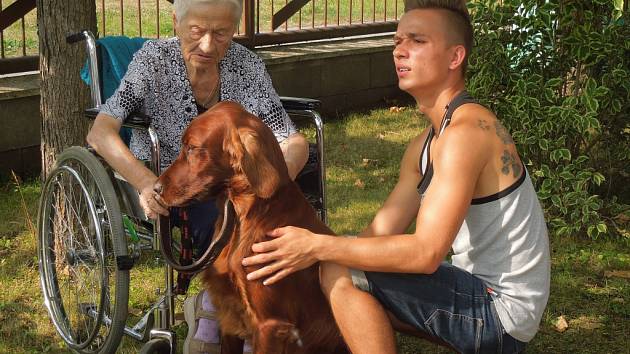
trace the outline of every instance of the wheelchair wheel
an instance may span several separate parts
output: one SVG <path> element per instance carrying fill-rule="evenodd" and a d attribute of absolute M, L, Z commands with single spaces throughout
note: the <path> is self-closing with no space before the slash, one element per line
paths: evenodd
<path fill-rule="evenodd" d="M 38 252 L 41 284 L 46 307 L 57 331 L 72 350 L 81 353 L 113 353 L 119 345 L 127 316 L 129 284 L 129 267 L 121 267 L 121 261 L 127 259 L 127 249 L 121 214 L 115 191 L 107 171 L 95 156 L 83 147 L 71 147 L 60 155 L 43 188 L 39 207 L 38 224 Z"/>

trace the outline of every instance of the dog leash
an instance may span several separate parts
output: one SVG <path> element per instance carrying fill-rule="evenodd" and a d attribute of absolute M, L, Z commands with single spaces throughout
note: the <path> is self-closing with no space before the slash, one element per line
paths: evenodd
<path fill-rule="evenodd" d="M 213 263 L 227 244 L 234 230 L 236 220 L 234 207 L 232 201 L 227 199 L 224 205 L 223 222 L 220 231 L 199 259 L 194 262 L 192 258 L 192 248 L 190 251 L 190 264 L 182 264 L 185 260 L 181 263 L 176 261 L 173 255 L 170 222 L 170 218 L 162 216 L 159 217 L 160 229 L 161 252 L 165 262 L 179 273 L 184 273 L 193 274 L 206 268 Z M 189 236 L 185 236 L 186 232 L 182 232 L 182 247 L 184 247 L 185 237 L 188 237 L 188 241 L 192 244 Z"/>
<path fill-rule="evenodd" d="M 183 265 L 189 265 L 192 263 L 193 255 L 193 243 L 192 238 L 190 235 L 190 228 L 187 208 L 179 208 L 179 215 L 181 222 L 181 242 L 179 262 Z M 174 294 L 182 295 L 186 294 L 194 273 L 188 273 L 178 272 L 177 275 L 176 286 L 174 290 Z"/>

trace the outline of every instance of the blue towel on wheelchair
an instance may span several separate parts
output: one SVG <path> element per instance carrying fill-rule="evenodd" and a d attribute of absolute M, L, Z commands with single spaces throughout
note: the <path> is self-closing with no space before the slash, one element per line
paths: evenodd
<path fill-rule="evenodd" d="M 100 58 L 101 70 L 99 74 L 101 75 L 103 84 L 102 89 L 103 98 L 104 100 L 110 97 L 118 87 L 127 70 L 128 66 L 132 59 L 134 53 L 141 48 L 144 43 L 148 39 L 139 37 L 131 38 L 123 36 L 108 36 L 97 40 L 97 47 L 100 52 Z M 88 64 L 86 63 L 81 71 L 81 79 L 89 85 L 90 83 Z"/>

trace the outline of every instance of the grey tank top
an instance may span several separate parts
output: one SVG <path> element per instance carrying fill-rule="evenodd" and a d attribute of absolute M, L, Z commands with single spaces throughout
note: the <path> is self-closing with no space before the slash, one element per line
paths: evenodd
<path fill-rule="evenodd" d="M 524 167 L 522 175 L 513 185 L 493 195 L 472 200 L 466 216 L 452 246 L 453 251 L 452 264 L 475 275 L 486 283 L 492 296 L 500 320 L 507 333 L 520 341 L 527 342 L 532 339 L 537 331 L 549 296 L 550 278 L 550 259 L 547 229 L 541 207 L 527 171 Z M 418 191 L 422 196 L 428 187 L 432 176 L 432 167 L 429 148 L 431 140 L 435 134 L 432 129 L 423 147 L 419 164 L 423 177 L 418 186 Z M 438 137 L 444 131 L 450 122 L 453 111 L 462 104 L 474 102 L 464 90 L 448 105 Z"/>

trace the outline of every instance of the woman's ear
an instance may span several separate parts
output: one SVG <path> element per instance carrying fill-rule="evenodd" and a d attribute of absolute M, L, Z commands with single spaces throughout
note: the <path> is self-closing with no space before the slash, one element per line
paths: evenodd
<path fill-rule="evenodd" d="M 177 28 L 178 24 L 177 17 L 175 11 L 173 11 L 172 15 L 173 23 L 173 27 L 177 33 Z"/>

